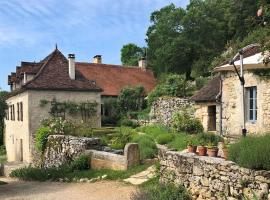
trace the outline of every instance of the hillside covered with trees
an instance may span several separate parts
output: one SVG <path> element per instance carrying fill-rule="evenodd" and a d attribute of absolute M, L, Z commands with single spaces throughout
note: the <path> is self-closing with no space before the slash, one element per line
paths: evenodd
<path fill-rule="evenodd" d="M 186 9 L 171 4 L 158 10 L 153 12 L 150 17 L 151 24 L 146 33 L 146 47 L 139 47 L 135 44 L 128 44 L 123 47 L 121 57 L 123 64 L 135 64 L 144 51 L 147 57 L 148 67 L 151 67 L 157 77 L 161 77 L 165 74 L 175 73 L 184 75 L 188 80 L 211 75 L 211 69 L 230 57 L 239 49 L 247 44 L 259 42 L 264 46 L 268 45 L 268 41 L 270 30 L 269 22 L 270 16 L 270 0 L 191 0 Z"/>

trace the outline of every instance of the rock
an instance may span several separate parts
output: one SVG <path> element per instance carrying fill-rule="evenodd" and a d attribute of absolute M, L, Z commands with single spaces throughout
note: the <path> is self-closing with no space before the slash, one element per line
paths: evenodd
<path fill-rule="evenodd" d="M 100 178 L 102 179 L 106 179 L 107 177 L 107 175 L 104 175 Z"/>

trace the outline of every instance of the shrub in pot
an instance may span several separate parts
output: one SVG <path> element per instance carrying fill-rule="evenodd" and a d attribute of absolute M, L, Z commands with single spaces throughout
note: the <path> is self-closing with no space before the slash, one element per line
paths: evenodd
<path fill-rule="evenodd" d="M 228 153 L 229 141 L 226 140 L 224 143 L 222 150 L 223 152 L 223 157 L 226 161 L 228 158 Z"/>
<path fill-rule="evenodd" d="M 218 151 L 218 147 L 214 145 L 216 144 L 212 143 L 209 143 L 207 147 L 207 153 L 209 157 L 217 157 Z"/>
<path fill-rule="evenodd" d="M 191 139 L 190 138 L 187 142 L 187 148 L 189 153 L 196 153 L 197 147 L 197 145 L 195 145 L 194 141 Z"/>
<path fill-rule="evenodd" d="M 207 148 L 205 146 L 204 142 L 201 141 L 199 146 L 197 148 L 199 157 L 200 156 L 205 156 L 207 152 Z"/>

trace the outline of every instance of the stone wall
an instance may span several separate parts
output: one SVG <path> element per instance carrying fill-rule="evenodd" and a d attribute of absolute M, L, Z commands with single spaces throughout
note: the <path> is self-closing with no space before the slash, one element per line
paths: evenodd
<path fill-rule="evenodd" d="M 150 123 L 155 123 L 159 124 L 170 125 L 174 113 L 177 112 L 186 107 L 189 106 L 193 105 L 193 103 L 189 101 L 190 100 L 184 98 L 170 97 L 162 97 L 155 101 L 152 106 L 150 114 L 151 118 Z"/>
<path fill-rule="evenodd" d="M 251 197 L 253 196 L 252 191 L 260 198 L 270 199 L 269 191 L 270 179 L 270 171 L 256 171 L 240 167 L 233 162 L 219 158 L 215 158 L 200 156 L 190 153 L 175 152 L 160 148 L 159 151 L 159 156 L 161 167 L 160 169 L 162 182 L 173 182 L 176 184 L 184 185 L 191 194 L 194 199 L 225 199 L 225 195 L 230 200 L 242 199 L 241 198 L 243 194 Z"/>
<path fill-rule="evenodd" d="M 222 74 L 222 120 L 222 125 L 223 133 L 229 135 L 241 135 L 241 127 L 243 116 L 241 109 L 241 87 L 240 82 L 238 78 L 234 72 L 227 72 Z M 270 127 L 270 91 L 270 81 L 259 77 L 250 72 L 245 71 L 245 87 L 250 87 L 257 86 L 257 112 L 258 117 L 256 122 L 251 122 L 247 121 L 246 126 L 249 134 L 253 134 L 262 133 L 269 131 Z"/>
<path fill-rule="evenodd" d="M 85 152 L 85 150 L 94 149 L 99 149 L 101 148 L 100 139 L 96 138 L 77 137 L 61 135 L 52 135 L 48 137 L 48 139 L 44 153 L 44 156 L 43 165 L 45 168 L 52 167 L 57 167 L 63 164 L 69 163 L 71 161 L 76 157 L 81 154 Z"/>
<path fill-rule="evenodd" d="M 105 169 L 122 170 L 126 170 L 132 167 L 140 164 L 140 157 L 139 148 L 138 144 L 134 143 L 128 143 L 130 144 L 126 144 L 124 151 L 124 155 L 119 155 L 107 152 L 94 150 L 89 150 L 84 153 L 91 155 L 91 168 L 94 169 Z"/>

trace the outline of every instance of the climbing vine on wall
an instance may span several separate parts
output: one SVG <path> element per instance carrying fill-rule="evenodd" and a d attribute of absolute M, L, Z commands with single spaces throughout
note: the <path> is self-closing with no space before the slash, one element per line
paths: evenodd
<path fill-rule="evenodd" d="M 270 69 L 254 69 L 256 70 L 252 70 L 251 72 L 260 77 L 260 78 L 265 80 L 270 79 Z"/>
<path fill-rule="evenodd" d="M 56 117 L 65 117 L 66 112 L 67 113 L 71 115 L 76 115 L 80 113 L 82 116 L 86 116 L 88 117 L 96 115 L 97 109 L 97 102 L 88 102 L 90 101 L 82 102 L 78 102 L 80 103 L 69 101 L 59 102 L 55 99 L 54 99 L 51 101 L 46 100 L 42 99 L 41 101 L 40 99 L 40 107 L 44 107 L 49 104 L 51 105 L 49 113 L 53 116 Z"/>

